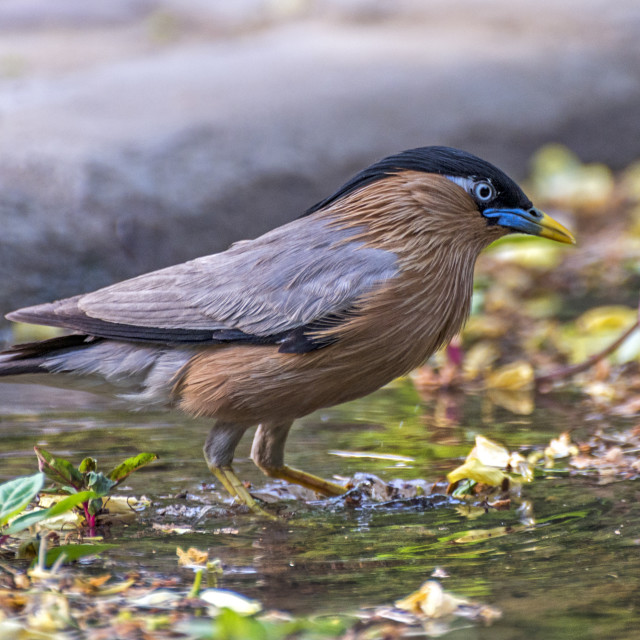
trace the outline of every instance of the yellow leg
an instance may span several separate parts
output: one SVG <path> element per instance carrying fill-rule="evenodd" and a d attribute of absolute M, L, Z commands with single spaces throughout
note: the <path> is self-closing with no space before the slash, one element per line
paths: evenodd
<path fill-rule="evenodd" d="M 231 496 L 235 498 L 238 502 L 248 507 L 253 513 L 277 521 L 277 517 L 269 513 L 260 507 L 242 483 L 235 473 L 230 465 L 218 467 L 214 466 L 209 467 L 211 471 Z"/>
<path fill-rule="evenodd" d="M 325 496 L 338 496 L 344 494 L 346 489 L 340 485 L 303 471 L 284 465 L 284 449 L 287 436 L 292 424 L 289 420 L 283 422 L 261 423 L 255 434 L 251 452 L 251 456 L 255 463 L 267 476 L 284 480 L 304 487 Z"/>
<path fill-rule="evenodd" d="M 298 469 L 293 468 L 287 465 L 283 465 L 278 467 L 270 467 L 267 469 L 263 469 L 268 476 L 288 481 L 289 482 L 300 485 L 306 488 L 326 496 L 338 496 L 346 493 L 346 488 L 338 484 Z"/>

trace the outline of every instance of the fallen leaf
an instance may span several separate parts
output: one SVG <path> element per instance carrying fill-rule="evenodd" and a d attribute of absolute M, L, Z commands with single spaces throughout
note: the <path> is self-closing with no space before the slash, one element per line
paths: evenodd
<path fill-rule="evenodd" d="M 498 468 L 486 465 L 476 458 L 470 458 L 462 465 L 447 474 L 447 479 L 451 485 L 463 479 L 469 479 L 492 486 L 500 486 L 508 476 Z"/>
<path fill-rule="evenodd" d="M 178 557 L 178 564 L 181 566 L 206 566 L 208 559 L 208 552 L 203 552 L 191 546 L 186 552 L 179 545 L 176 549 L 176 553 Z"/>
<path fill-rule="evenodd" d="M 638 314 L 637 309 L 627 307 L 619 305 L 593 307 L 581 315 L 576 321 L 576 326 L 582 331 L 588 333 L 593 333 L 607 331 L 622 332 L 637 322 Z"/>
<path fill-rule="evenodd" d="M 467 458 L 467 460 L 474 457 L 484 464 L 487 465 L 500 468 L 506 468 L 509 463 L 511 457 L 509 451 L 503 446 L 481 435 L 477 435 L 475 439 L 475 446 Z"/>
<path fill-rule="evenodd" d="M 244 615 L 252 615 L 260 611 L 262 607 L 258 601 L 247 598 L 231 591 L 219 589 L 205 589 L 199 593 L 199 598 L 203 600 L 217 609 L 230 609 L 239 614 Z"/>
<path fill-rule="evenodd" d="M 551 440 L 544 453 L 546 460 L 551 462 L 556 459 L 564 458 L 578 455 L 578 447 L 572 444 L 568 433 L 564 432 L 557 438 Z"/>
<path fill-rule="evenodd" d="M 422 585 L 419 590 L 401 600 L 396 602 L 394 605 L 400 609 L 408 611 L 416 615 L 423 616 L 430 618 L 439 618 L 453 614 L 463 605 L 469 604 L 467 600 L 452 595 L 446 592 L 436 580 L 429 580 Z"/>
<path fill-rule="evenodd" d="M 500 368 L 489 374 L 485 380 L 485 387 L 496 389 L 517 390 L 530 389 L 534 386 L 534 370 L 530 363 L 525 361 L 516 361 Z"/>

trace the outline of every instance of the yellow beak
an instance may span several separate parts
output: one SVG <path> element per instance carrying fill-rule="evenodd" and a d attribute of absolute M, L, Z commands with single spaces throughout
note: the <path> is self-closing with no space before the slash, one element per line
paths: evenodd
<path fill-rule="evenodd" d="M 559 242 L 569 244 L 576 244 L 576 240 L 573 234 L 561 224 L 544 212 L 540 212 L 542 216 L 538 223 L 540 227 L 538 235 Z"/>

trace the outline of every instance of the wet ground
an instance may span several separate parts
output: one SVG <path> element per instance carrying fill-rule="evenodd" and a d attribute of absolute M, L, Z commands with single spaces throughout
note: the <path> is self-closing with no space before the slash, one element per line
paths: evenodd
<path fill-rule="evenodd" d="M 268 506 L 291 516 L 273 524 L 236 511 L 212 483 L 200 451 L 208 425 L 164 414 L 131 413 L 90 397 L 30 387 L 2 386 L 0 394 L 0 481 L 36 471 L 32 445 L 39 444 L 78 463 L 87 454 L 96 457 L 104 470 L 139 450 L 156 452 L 160 460 L 132 475 L 122 493 L 146 496 L 153 502 L 134 525 L 115 527 L 110 534 L 117 547 L 86 566 L 123 576 L 134 569 L 148 575 L 173 576 L 187 588 L 194 579 L 191 569 L 177 569 L 176 546 L 203 548 L 220 559 L 225 570 L 219 586 L 258 599 L 264 606 L 302 615 L 347 613 L 362 607 L 389 604 L 418 588 L 436 569 L 449 575 L 441 581 L 447 591 L 500 608 L 503 617 L 488 628 L 460 621 L 447 638 L 537 639 L 634 638 L 640 628 L 640 511 L 637 482 L 617 480 L 606 484 L 592 475 L 579 475 L 562 468 L 523 486 L 519 502 L 530 510 L 490 511 L 472 519 L 457 501 L 441 496 L 351 507 L 329 500 L 310 503 L 287 501 Z M 578 397 L 567 393 L 537 397 L 535 411 L 524 417 L 495 406 L 484 395 L 436 395 L 431 399 L 420 398 L 409 380 L 402 380 L 362 400 L 314 414 L 296 424 L 288 442 L 289 463 L 325 477 L 370 472 L 382 478 L 441 480 L 469 452 L 478 433 L 522 451 L 543 447 L 562 431 L 571 430 L 577 439 L 598 428 L 621 429 L 635 423 L 631 420 L 609 421 L 581 410 Z M 249 439 L 239 449 L 236 469 L 240 477 L 250 480 L 255 488 L 276 488 L 256 471 L 248 459 Z M 154 524 L 187 525 L 193 529 L 185 535 L 161 533 Z M 337 451 L 368 452 L 371 458 L 338 456 Z M 377 459 L 379 454 L 395 454 L 412 460 Z"/>

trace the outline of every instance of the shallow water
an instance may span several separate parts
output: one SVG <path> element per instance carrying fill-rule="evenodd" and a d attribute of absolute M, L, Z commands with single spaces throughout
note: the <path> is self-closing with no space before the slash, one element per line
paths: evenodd
<path fill-rule="evenodd" d="M 111 531 L 117 547 L 92 562 L 122 576 L 132 569 L 174 577 L 186 587 L 194 580 L 192 570 L 177 568 L 175 546 L 205 548 L 220 559 L 225 570 L 219 586 L 259 599 L 263 605 L 299 614 L 351 612 L 361 607 L 389 604 L 415 590 L 439 567 L 450 575 L 441 582 L 448 591 L 498 607 L 503 617 L 488 628 L 461 622 L 462 629 L 449 632 L 448 638 L 536 639 L 631 638 L 640 635 L 640 509 L 637 483 L 626 481 L 600 485 L 597 478 L 559 473 L 522 487 L 522 498 L 530 502 L 535 525 L 525 527 L 517 510 L 491 511 L 472 520 L 461 513 L 455 500 L 436 498 L 348 508 L 330 501 L 284 503 L 291 519 L 272 524 L 223 507 L 225 496 L 217 493 L 200 452 L 208 424 L 166 414 L 132 413 L 90 396 L 30 387 L 0 386 L 0 481 L 36 471 L 35 443 L 77 462 L 89 454 L 97 458 L 103 471 L 137 451 L 155 451 L 160 460 L 132 475 L 122 492 L 149 497 L 153 503 L 136 524 Z M 325 477 L 371 471 L 382 478 L 440 480 L 470 449 L 478 432 L 513 448 L 542 446 L 566 428 L 583 435 L 598 427 L 622 427 L 582 413 L 576 398 L 568 394 L 540 396 L 531 415 L 515 415 L 481 395 L 419 397 L 409 379 L 392 384 L 371 397 L 309 416 L 295 425 L 287 449 L 289 463 Z M 249 438 L 240 446 L 235 470 L 256 487 L 273 486 L 248 461 Z M 410 456 L 413 462 L 336 456 L 328 452 L 339 450 Z M 151 527 L 154 522 L 192 525 L 196 531 L 183 535 L 161 533 Z M 212 509 L 195 522 L 189 508 L 211 503 Z M 162 507 L 177 508 L 176 514 L 157 515 Z"/>

